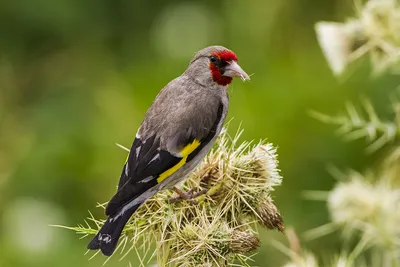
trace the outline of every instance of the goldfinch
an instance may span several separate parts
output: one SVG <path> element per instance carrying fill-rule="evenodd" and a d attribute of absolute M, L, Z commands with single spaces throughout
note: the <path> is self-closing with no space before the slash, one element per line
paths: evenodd
<path fill-rule="evenodd" d="M 95 250 L 100 249 L 104 255 L 109 256 L 114 252 L 124 226 L 135 211 L 148 199 L 161 190 L 173 188 L 177 183 L 183 180 L 201 161 L 209 151 L 220 132 L 228 111 L 229 101 L 227 89 L 233 77 L 240 77 L 243 81 L 251 79 L 237 63 L 237 57 L 233 51 L 221 46 L 210 46 L 199 51 L 190 62 L 189 66 L 183 74 L 169 83 L 161 90 L 148 110 L 142 123 L 138 130 L 120 177 L 117 192 L 108 203 L 105 212 L 108 218 L 100 230 L 88 245 L 88 249 Z"/>

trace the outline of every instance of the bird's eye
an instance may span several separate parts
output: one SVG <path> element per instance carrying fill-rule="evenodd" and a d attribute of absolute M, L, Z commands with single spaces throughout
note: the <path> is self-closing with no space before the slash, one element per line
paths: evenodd
<path fill-rule="evenodd" d="M 210 62 L 213 63 L 217 63 L 218 60 L 217 57 L 213 56 L 210 57 Z"/>

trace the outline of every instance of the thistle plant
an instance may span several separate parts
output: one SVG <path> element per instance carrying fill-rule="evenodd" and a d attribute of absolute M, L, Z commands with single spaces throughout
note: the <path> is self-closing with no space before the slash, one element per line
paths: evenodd
<path fill-rule="evenodd" d="M 283 220 L 270 195 L 275 186 L 281 185 L 282 179 L 279 173 L 276 149 L 270 144 L 263 141 L 256 144 L 249 142 L 244 142 L 238 145 L 238 140 L 242 132 L 240 130 L 232 139 L 225 130 L 219 137 L 215 147 L 204 160 L 199 168 L 181 185 L 181 189 L 199 195 L 196 199 L 197 203 L 183 200 L 177 202 L 172 191 L 165 190 L 159 193 L 144 203 L 131 218 L 122 233 L 115 255 L 120 254 L 123 259 L 133 251 L 137 253 L 143 267 L 155 258 L 158 266 L 222 266 L 249 266 L 250 253 L 254 253 L 261 244 L 255 227 L 258 223 L 269 229 L 276 229 L 283 232 Z M 102 225 L 104 221 L 91 216 L 85 226 L 81 225 L 77 227 L 65 227 L 85 236 L 95 234 Z"/>
<path fill-rule="evenodd" d="M 311 115 L 323 122 L 339 126 L 337 132 L 349 140 L 364 138 L 368 141 L 367 152 L 372 153 L 384 147 L 388 153 L 380 153 L 384 156 L 377 162 L 376 167 L 361 173 L 353 171 L 344 174 L 335 170 L 336 177 L 339 181 L 332 190 L 327 192 L 313 191 L 305 194 L 308 198 L 326 201 L 332 222 L 326 224 L 306 232 L 304 236 L 309 239 L 320 237 L 338 230 L 342 230 L 342 236 L 345 247 L 350 249 L 343 249 L 339 256 L 330 256 L 328 261 L 322 262 L 315 254 L 299 249 L 300 245 L 294 246 L 293 238 L 289 238 L 290 249 L 280 244 L 276 245 L 292 259 L 285 267 L 322 266 L 343 266 L 347 267 L 372 266 L 400 266 L 400 185 L 398 177 L 400 176 L 400 146 L 399 142 L 400 128 L 400 101 L 398 97 L 399 92 L 394 92 L 390 104 L 392 113 L 386 118 L 379 117 L 371 101 L 362 98 L 360 109 L 351 103 L 346 104 L 345 112 L 337 116 L 332 116 L 313 111 Z M 379 74 L 386 72 L 400 76 L 400 0 L 370 0 L 356 2 L 356 16 L 344 23 L 328 22 L 318 22 L 315 27 L 318 39 L 323 52 L 334 75 L 342 75 L 351 63 L 362 57 L 370 56 L 373 74 Z M 352 249 L 350 244 L 355 241 L 356 245 Z"/>

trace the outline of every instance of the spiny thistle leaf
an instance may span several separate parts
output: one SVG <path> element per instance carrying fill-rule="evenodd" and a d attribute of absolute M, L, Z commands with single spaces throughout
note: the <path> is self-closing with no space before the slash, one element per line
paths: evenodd
<path fill-rule="evenodd" d="M 367 152 L 374 152 L 395 139 L 400 133 L 400 126 L 395 122 L 382 121 L 378 116 L 370 101 L 366 99 L 362 100 L 363 108 L 363 112 L 358 111 L 353 104 L 347 102 L 346 109 L 346 113 L 338 116 L 330 116 L 314 111 L 309 112 L 311 116 L 325 123 L 337 125 L 339 126 L 337 132 L 340 134 L 345 136 L 346 140 L 354 140 L 364 138 L 368 140 L 371 144 L 366 148 Z"/>

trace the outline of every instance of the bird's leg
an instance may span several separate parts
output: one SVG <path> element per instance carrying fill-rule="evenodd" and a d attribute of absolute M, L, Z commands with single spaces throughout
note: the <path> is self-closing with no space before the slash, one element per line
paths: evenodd
<path fill-rule="evenodd" d="M 188 201 L 194 204 L 197 204 L 197 201 L 193 201 L 191 196 L 193 191 L 191 193 L 190 191 L 186 193 L 181 190 L 175 186 L 171 189 L 176 193 L 179 195 L 170 199 L 169 202 L 172 203 L 179 201 L 183 199 Z"/>
<path fill-rule="evenodd" d="M 178 188 L 177 187 L 173 187 L 174 192 L 178 194 L 180 198 L 185 199 L 185 200 L 190 199 L 190 195 L 189 194 L 184 192 Z"/>
<path fill-rule="evenodd" d="M 193 192 L 196 191 L 196 187 L 191 189 L 187 192 L 186 193 L 176 187 L 173 187 L 173 190 L 180 196 L 175 197 L 170 199 L 170 203 L 173 203 L 179 201 L 183 199 L 188 201 L 194 204 L 198 204 L 199 203 L 195 200 L 192 199 L 196 198 L 198 198 L 197 197 L 207 193 L 208 191 L 208 189 L 203 189 L 196 193 Z"/>
<path fill-rule="evenodd" d="M 196 189 L 197 188 L 191 188 L 190 190 L 185 193 L 189 198 L 194 198 L 192 197 L 194 192 Z"/>
<path fill-rule="evenodd" d="M 197 197 L 207 193 L 208 191 L 208 189 L 203 189 L 196 193 L 193 193 L 194 190 L 192 188 L 188 193 L 191 191 L 192 191 L 191 194 L 191 198 L 197 198 Z"/>

